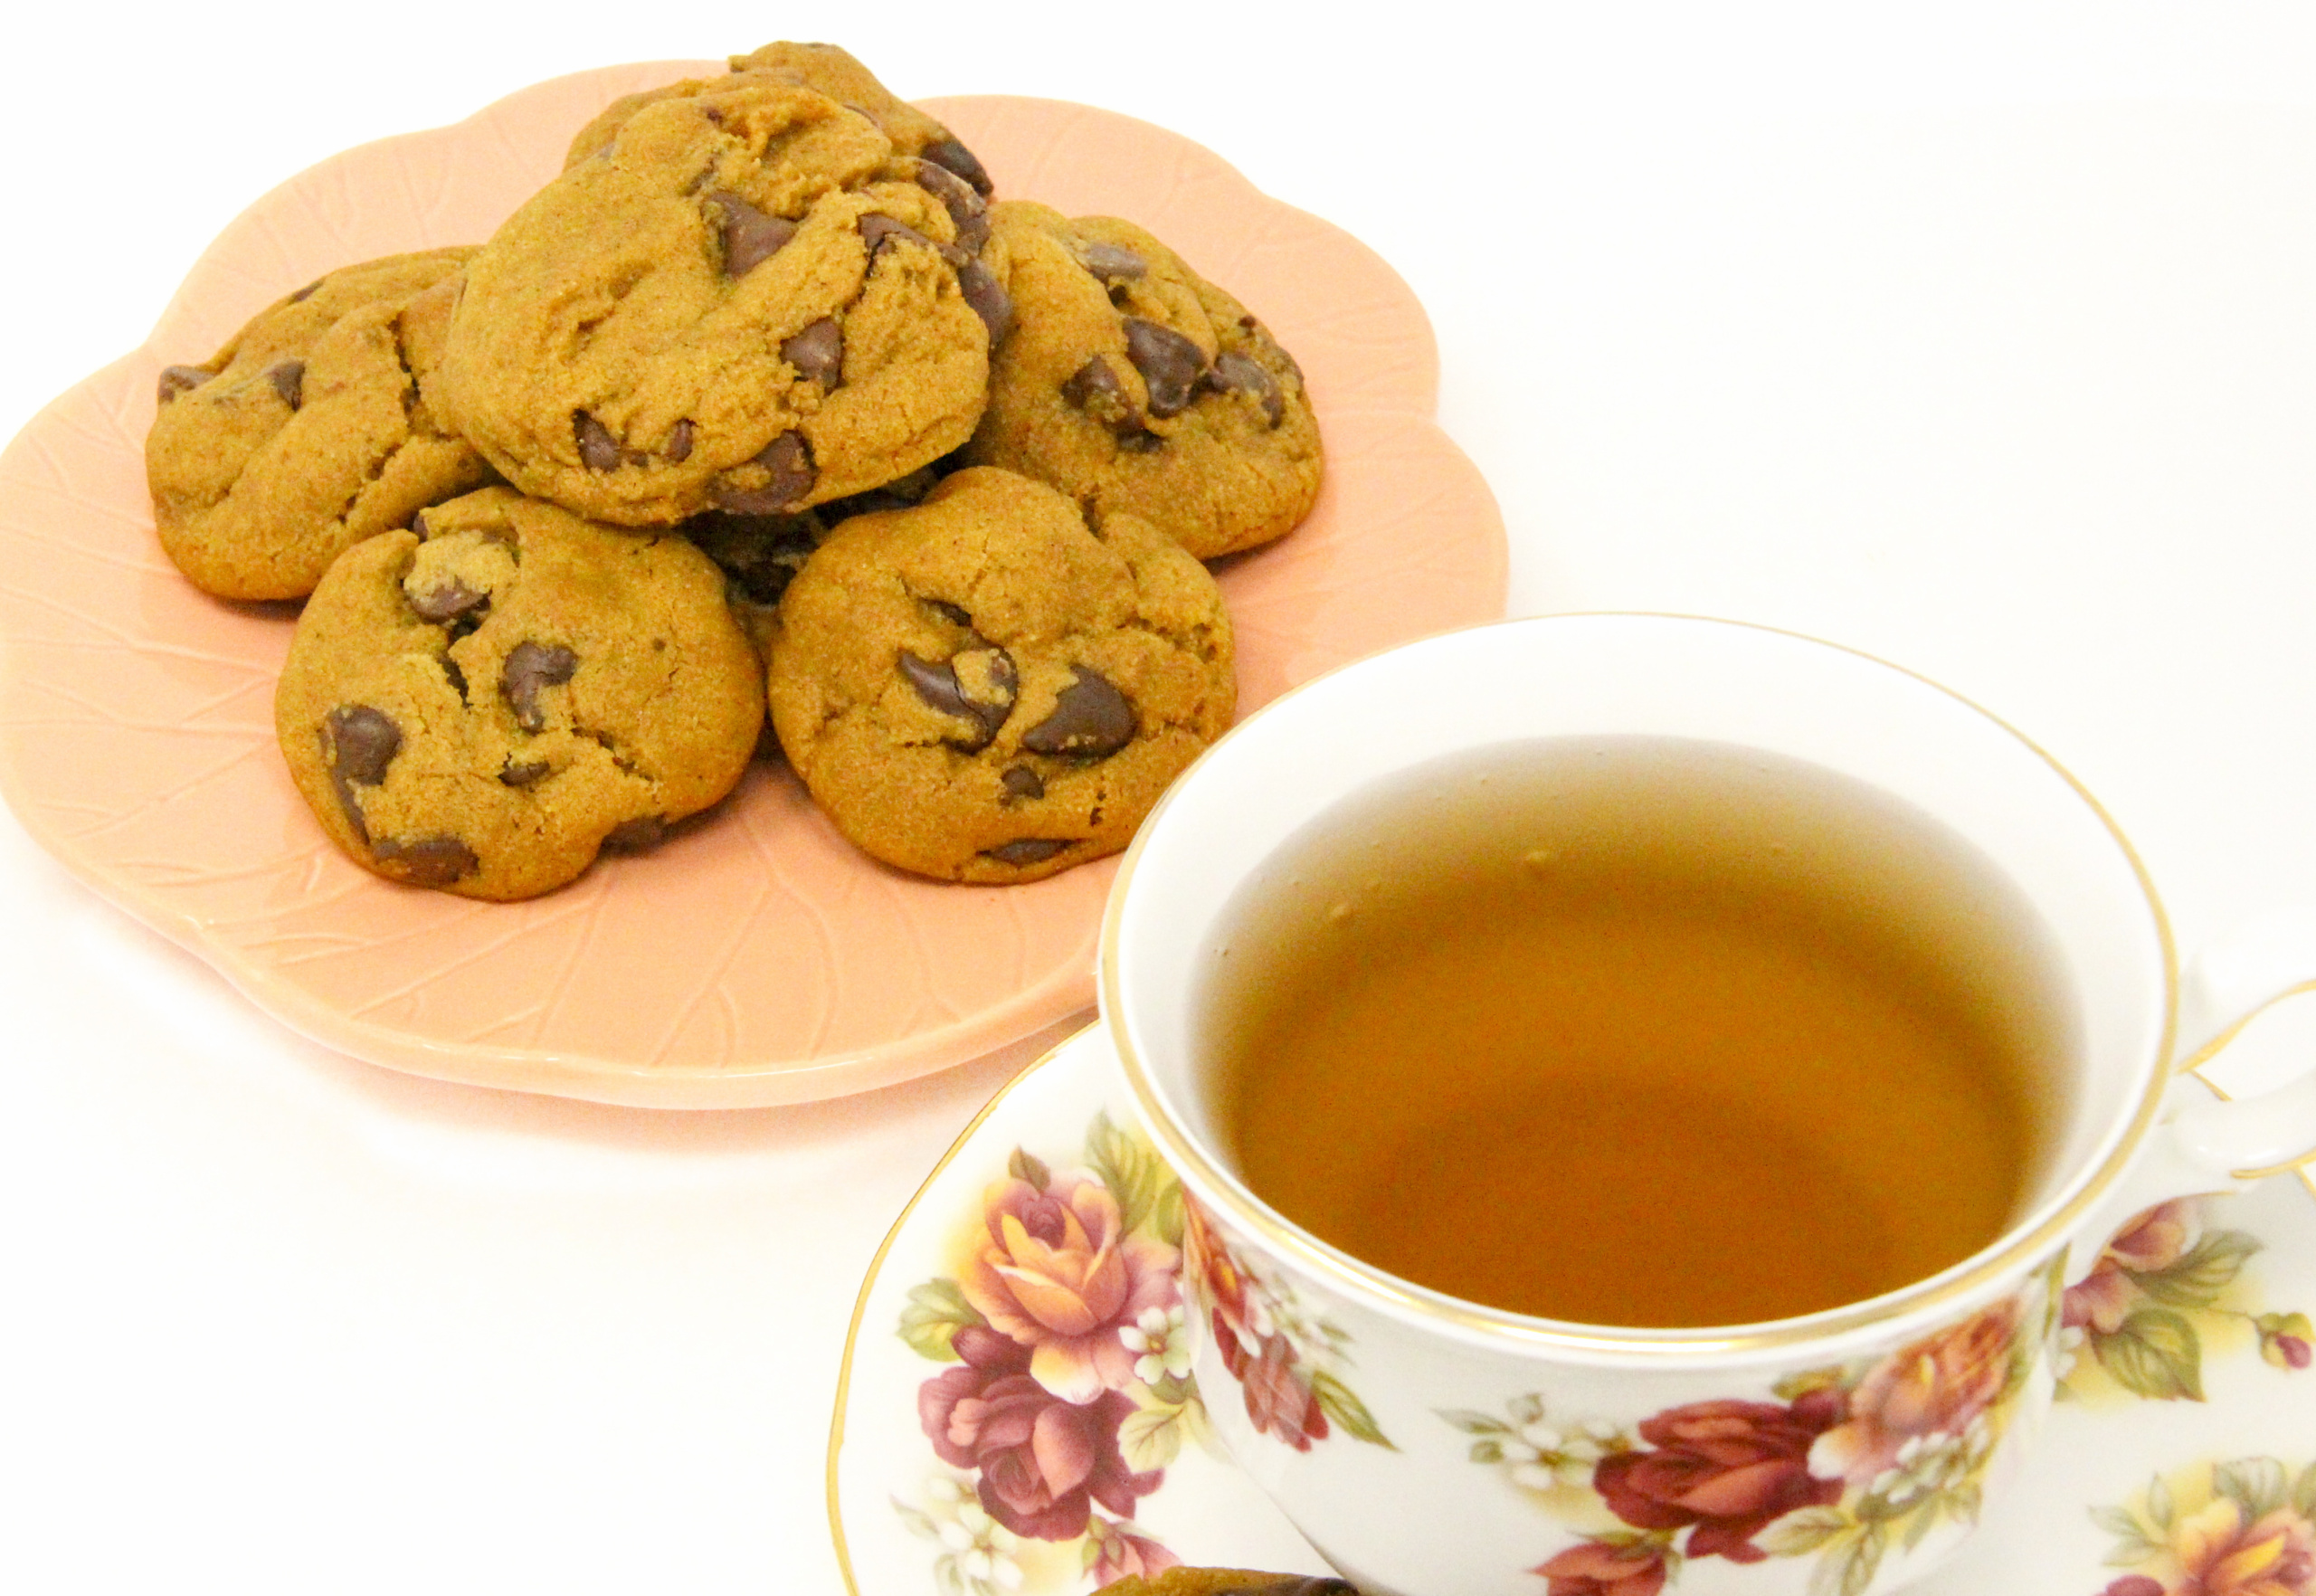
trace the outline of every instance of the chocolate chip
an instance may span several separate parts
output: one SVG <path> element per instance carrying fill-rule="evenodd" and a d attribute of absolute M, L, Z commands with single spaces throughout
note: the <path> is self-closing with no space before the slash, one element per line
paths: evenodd
<path fill-rule="evenodd" d="M 1013 305 L 1008 291 L 979 260 L 970 260 L 957 269 L 958 285 L 966 302 L 984 322 L 992 347 L 1004 337 L 1013 322 Z"/>
<path fill-rule="evenodd" d="M 1132 702 L 1108 679 L 1081 665 L 1074 667 L 1075 680 L 1058 694 L 1053 709 L 1047 718 L 1023 735 L 1020 746 L 1035 753 L 1100 758 L 1115 754 L 1131 741 L 1138 726 Z"/>
<path fill-rule="evenodd" d="M 1177 414 L 1191 404 L 1206 365 L 1205 354 L 1194 341 L 1176 330 L 1142 318 L 1124 318 L 1129 358 L 1143 376 L 1149 397 L 1149 413 L 1161 418 Z"/>
<path fill-rule="evenodd" d="M 390 763 L 399 751 L 403 737 L 396 724 L 382 711 L 365 704 L 334 708 L 326 718 L 331 743 L 331 771 L 332 778 L 372 786 L 383 783 Z"/>
<path fill-rule="evenodd" d="M 898 670 L 920 699 L 936 711 L 971 722 L 976 730 L 965 737 L 947 739 L 951 746 L 970 754 L 988 746 L 1011 713 L 1019 680 L 1012 661 L 1002 650 L 988 650 L 982 662 L 985 669 L 984 697 L 974 696 L 960 678 L 955 661 L 929 661 L 904 649 L 897 657 Z"/>
<path fill-rule="evenodd" d="M 525 641 L 508 652 L 503 664 L 498 689 L 512 710 L 518 727 L 527 733 L 537 733 L 545 728 L 545 715 L 536 699 L 542 689 L 568 682 L 575 672 L 578 656 L 566 647 Z"/>
<path fill-rule="evenodd" d="M 1284 401 L 1278 384 L 1268 370 L 1249 357 L 1233 351 L 1225 351 L 1218 355 L 1205 379 L 1208 385 L 1218 392 L 1245 392 L 1256 396 L 1270 426 L 1276 428 L 1283 419 Z"/>
<path fill-rule="evenodd" d="M 317 279 L 293 292 L 289 298 L 289 302 L 293 303 L 301 302 L 312 295 L 321 286 L 324 280 Z"/>
<path fill-rule="evenodd" d="M 990 227 L 986 204 L 971 185 L 935 162 L 918 161 L 916 182 L 943 204 L 954 223 L 956 245 L 970 252 L 978 253 L 989 236 Z"/>
<path fill-rule="evenodd" d="M 930 600 L 922 601 L 937 614 L 954 624 L 971 630 L 973 624 L 970 613 L 961 606 L 946 601 Z"/>
<path fill-rule="evenodd" d="M 1105 356 L 1097 354 L 1089 357 L 1060 387 L 1063 399 L 1110 427 L 1113 432 L 1123 437 L 1143 432 L 1142 418 L 1118 374 Z"/>
<path fill-rule="evenodd" d="M 413 612 L 422 619 L 435 623 L 449 622 L 477 609 L 489 606 L 489 595 L 468 587 L 462 581 L 453 577 L 448 584 L 416 593 L 405 592 L 406 600 Z"/>
<path fill-rule="evenodd" d="M 1012 866 L 1024 866 L 1042 862 L 1051 859 L 1070 846 L 1068 840 L 1038 839 L 1024 838 L 1013 841 L 982 851 L 986 856 Z"/>
<path fill-rule="evenodd" d="M 447 886 L 479 869 L 479 860 L 470 848 L 458 838 L 447 835 L 434 835 L 406 841 L 389 839 L 374 844 L 373 858 L 382 865 L 392 867 L 388 873 L 410 884 L 423 887 Z"/>
<path fill-rule="evenodd" d="M 622 463 L 622 454 L 618 442 L 603 423 L 584 410 L 574 412 L 574 428 L 575 442 L 583 463 L 590 470 L 603 471 L 613 470 Z"/>
<path fill-rule="evenodd" d="M 823 317 L 808 325 L 802 331 L 782 342 L 781 357 L 795 368 L 802 378 L 819 383 L 825 393 L 840 386 L 843 349 L 843 333 L 833 318 Z"/>
<path fill-rule="evenodd" d="M 183 393 L 187 392 L 211 380 L 217 374 L 205 367 L 188 365 L 175 365 L 163 368 L 157 382 L 157 403 L 166 404 Z"/>
<path fill-rule="evenodd" d="M 409 529 L 417 537 L 423 539 L 430 536 L 422 511 L 413 513 L 409 523 Z"/>
<path fill-rule="evenodd" d="M 1165 441 L 1162 436 L 1145 430 L 1120 433 L 1117 445 L 1122 451 L 1132 453 L 1153 453 L 1163 448 Z"/>
<path fill-rule="evenodd" d="M 798 231 L 798 223 L 765 213 L 736 195 L 719 190 L 707 197 L 723 212 L 722 236 L 725 275 L 740 278 L 790 242 Z"/>
<path fill-rule="evenodd" d="M 992 182 L 982 164 L 968 147 L 954 138 L 948 138 L 927 146 L 920 152 L 923 157 L 962 178 L 979 195 L 987 198 L 993 191 Z"/>
<path fill-rule="evenodd" d="M 300 407 L 302 393 L 302 379 L 305 367 L 303 361 L 283 361 L 268 369 L 265 375 L 282 402 L 293 411 Z"/>
<path fill-rule="evenodd" d="M 455 660 L 445 654 L 437 658 L 447 682 L 463 703 L 468 699 L 468 685 L 462 670 Z M 465 631 L 473 630 L 470 625 Z"/>
<path fill-rule="evenodd" d="M 1081 262 L 1089 272 L 1106 283 L 1140 280 L 1149 271 L 1147 262 L 1137 253 L 1122 246 L 1098 242 L 1086 246 L 1080 256 Z"/>
<path fill-rule="evenodd" d="M 1037 772 L 1026 765 L 1015 765 L 1007 768 L 1001 774 L 1001 781 L 1007 797 L 1013 800 L 1039 799 L 1045 795 L 1044 784 Z"/>
<path fill-rule="evenodd" d="M 655 846 L 667 835 L 668 823 L 662 816 L 646 815 L 621 822 L 606 834 L 601 845 L 603 851 L 624 854 L 641 853 Z"/>
<path fill-rule="evenodd" d="M 667 442 L 663 449 L 664 457 L 671 462 L 679 463 L 688 459 L 694 443 L 695 431 L 693 423 L 688 418 L 679 420 L 670 430 Z"/>
<path fill-rule="evenodd" d="M 867 213 L 859 219 L 858 226 L 860 236 L 872 257 L 889 242 L 896 239 L 910 242 L 930 249 L 936 248 L 933 240 L 897 219 L 880 213 Z"/>
<path fill-rule="evenodd" d="M 802 436 L 793 432 L 780 434 L 755 456 L 752 462 L 766 470 L 769 480 L 763 487 L 748 489 L 723 480 L 710 489 L 717 508 L 739 515 L 771 515 L 795 508 L 811 491 L 818 475 Z"/>
<path fill-rule="evenodd" d="M 510 759 L 502 767 L 498 779 L 505 785 L 516 788 L 528 787 L 552 774 L 552 766 L 547 761 L 517 762 Z"/>

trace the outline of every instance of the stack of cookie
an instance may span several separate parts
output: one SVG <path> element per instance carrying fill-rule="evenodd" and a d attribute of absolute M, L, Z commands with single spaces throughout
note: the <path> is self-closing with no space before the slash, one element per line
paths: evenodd
<path fill-rule="evenodd" d="M 307 599 L 277 695 L 277 727 L 292 778 L 337 844 L 381 876 L 483 898 L 527 898 L 573 879 L 603 850 L 643 847 L 729 793 L 769 726 L 813 797 L 850 840 L 886 863 L 939 879 L 1028 881 L 1119 850 L 1170 780 L 1230 723 L 1235 697 L 1229 622 L 1203 562 L 1277 538 L 1308 512 L 1322 470 L 1317 428 L 1296 365 L 1244 308 L 1132 223 L 992 198 L 992 181 L 965 146 L 832 45 L 776 44 L 733 61 L 730 73 L 623 99 L 575 134 L 566 167 L 483 244 L 348 266 L 264 310 L 209 363 L 166 370 L 147 458 L 162 546 L 196 584 L 223 598 Z"/>

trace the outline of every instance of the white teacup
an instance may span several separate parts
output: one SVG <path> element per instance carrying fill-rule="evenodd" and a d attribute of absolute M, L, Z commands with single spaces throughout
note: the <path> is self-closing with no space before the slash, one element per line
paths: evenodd
<path fill-rule="evenodd" d="M 2161 907 L 2131 845 L 2079 783 L 2010 727 L 1926 679 L 1836 646 L 1735 622 L 1644 615 L 1576 615 L 1504 622 L 1426 641 L 1340 670 L 1273 704 L 1213 748 L 1144 823 L 1108 905 L 1100 975 L 1102 1013 L 1148 1129 L 1191 1198 L 1183 1275 L 1201 1388 L 1235 1461 L 1362 1589 L 1407 1596 L 1540 1596 L 1539 1573 L 1555 1596 L 1861 1595 L 1894 1590 L 1941 1561 L 2013 1480 L 2050 1399 L 2063 1290 L 2139 1212 L 2178 1195 L 2233 1190 L 2316 1154 L 2316 1074 L 2258 1100 L 2221 1104 L 2174 1078 L 2264 1004 L 2316 979 L 2316 917 L 2284 917 L 2207 955 L 2183 994 Z M 1623 1329 L 1540 1319 L 1460 1301 L 1386 1274 L 1304 1231 L 1257 1198 L 1232 1165 L 1197 1045 L 1196 973 L 1237 888 L 1297 830 L 1353 792 L 1443 756 L 1539 738 L 1628 735 L 1713 741 L 1802 761 L 1865 783 L 1936 818 L 1981 851 L 2039 913 L 2071 993 L 2080 1045 L 2042 1173 L 2001 1238 L 1935 1276 L 1879 1297 L 1796 1318 L 1711 1329 Z M 1581 1225 L 1581 1193 L 1549 1197 Z"/>

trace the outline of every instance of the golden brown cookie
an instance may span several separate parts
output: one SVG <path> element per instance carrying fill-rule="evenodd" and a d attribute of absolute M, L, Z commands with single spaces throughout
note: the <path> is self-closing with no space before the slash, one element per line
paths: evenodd
<path fill-rule="evenodd" d="M 1016 323 L 994 356 L 990 404 L 965 458 L 1033 476 L 1090 507 L 1148 518 L 1202 560 L 1260 545 L 1289 531 L 1314 504 L 1323 473 L 1320 435 L 1298 367 L 1249 312 L 1228 293 L 1198 277 L 1172 250 L 1134 224 L 1107 217 L 1067 218 L 1041 204 L 1005 201 L 992 207 L 992 255 L 1012 299 Z"/>
<path fill-rule="evenodd" d="M 638 108 L 601 156 L 580 162 L 525 204 L 470 262 L 436 385 L 442 413 L 518 488 L 593 518 L 630 525 L 673 522 L 713 508 L 749 516 L 791 511 L 870 489 L 927 463 L 969 437 L 984 403 L 992 329 L 1009 315 L 1000 282 L 956 242 L 961 223 L 982 222 L 978 195 L 940 168 L 901 156 L 868 118 L 796 84 L 758 75 Z"/>
<path fill-rule="evenodd" d="M 160 375 L 158 410 L 146 445 L 147 473 L 159 538 L 169 557 L 203 590 L 230 599 L 292 599 L 308 594 L 339 552 L 356 541 L 405 523 L 415 510 L 478 486 L 490 475 L 480 455 L 440 425 L 425 394 L 469 247 L 394 256 L 338 270 L 261 311 L 204 366 L 171 366 Z"/>
<path fill-rule="evenodd" d="M 764 720 L 758 659 L 726 603 L 721 573 L 684 537 L 600 527 L 503 489 L 489 489 L 428 510 L 415 529 L 388 533 L 351 548 L 327 573 L 300 616 L 276 696 L 277 734 L 295 783 L 326 831 L 356 862 L 394 879 L 493 900 L 533 897 L 577 877 L 604 847 L 631 850 L 655 841 L 667 825 L 715 803 L 739 780 Z"/>
<path fill-rule="evenodd" d="M 977 158 L 944 125 L 892 94 L 862 63 L 839 46 L 824 43 L 780 42 L 728 60 L 732 73 L 763 72 L 811 89 L 869 117 L 890 139 L 898 154 L 926 158 L 962 178 L 984 197 L 992 192 L 992 181 Z M 571 166 L 593 156 L 610 144 L 619 128 L 641 106 L 669 98 L 689 97 L 729 83 L 729 79 L 694 79 L 617 99 L 574 138 L 565 164 Z"/>
<path fill-rule="evenodd" d="M 836 527 L 785 591 L 772 649 L 770 709 L 782 746 L 817 801 L 852 841 L 880 860 L 930 877 L 982 882 L 1029 881 L 1120 850 L 1171 780 L 1229 725 L 1236 699 L 1231 634 L 1218 588 L 1201 565 L 1144 521 L 1118 513 L 1089 525 L 1071 500 L 1024 477 L 974 468 L 943 480 L 916 508 L 855 516 Z"/>
<path fill-rule="evenodd" d="M 1101 1587 L 1096 1596 L 1358 1596 L 1355 1587 L 1340 1578 L 1289 1575 L 1249 1571 L 1177 1566 L 1154 1576 L 1133 1575 Z"/>

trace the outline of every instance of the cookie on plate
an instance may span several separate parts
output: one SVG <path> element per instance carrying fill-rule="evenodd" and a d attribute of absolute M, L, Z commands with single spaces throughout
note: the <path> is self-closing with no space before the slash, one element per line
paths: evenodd
<path fill-rule="evenodd" d="M 475 488 L 490 475 L 480 455 L 438 423 L 426 394 L 469 247 L 388 257 L 334 271 L 260 312 L 204 365 L 169 366 L 158 380 L 158 410 L 145 449 L 157 535 L 167 556 L 204 591 L 232 599 L 292 599 L 308 594 L 339 552 L 358 540 L 407 523 L 414 510 Z"/>
<path fill-rule="evenodd" d="M 1216 585 L 1201 565 L 1144 521 L 1119 513 L 1089 521 L 1060 493 L 1012 473 L 976 467 L 944 479 L 917 507 L 855 516 L 836 527 L 786 589 L 773 641 L 770 708 L 782 747 L 825 812 L 864 851 L 900 868 L 935 878 L 995 883 L 1032 880 L 1120 850 L 1171 780 L 1230 724 L 1236 694 L 1230 628 Z"/>
<path fill-rule="evenodd" d="M 1322 479 L 1321 440 L 1299 368 L 1251 314 L 1228 293 L 1200 278 L 1170 249 L 1138 226 L 1109 217 L 1067 218 L 1044 204 L 1014 201 L 992 207 L 992 249 L 1014 305 L 1016 325 L 995 356 L 990 404 L 965 458 L 1034 476 L 1087 505 L 1148 518 L 1202 560 L 1258 546 L 1288 532 L 1312 508 Z"/>
<path fill-rule="evenodd" d="M 492 900 L 534 897 L 576 878 L 603 848 L 634 850 L 656 841 L 668 824 L 712 805 L 739 780 L 764 721 L 758 659 L 726 603 L 722 574 L 684 537 L 597 526 L 504 489 L 488 489 L 428 510 L 413 528 L 388 533 L 352 547 L 326 575 L 300 616 L 276 695 L 277 732 L 294 782 L 327 831 L 358 863 L 397 880 Z"/>
<path fill-rule="evenodd" d="M 817 92 L 766 74 L 743 74 L 699 92 L 639 107 L 603 153 L 567 170 L 523 205 L 470 261 L 436 384 L 443 413 L 518 488 L 593 518 L 627 525 L 670 523 L 712 508 L 752 516 L 790 511 L 868 490 L 927 464 L 969 437 L 985 402 L 990 342 L 1009 314 L 1001 283 L 956 240 L 983 219 L 973 190 L 931 163 L 899 155 L 870 119 Z"/>
<path fill-rule="evenodd" d="M 1290 1575 L 1249 1571 L 1176 1566 L 1153 1576 L 1132 1575 L 1101 1587 L 1096 1596 L 1359 1596 L 1355 1587 L 1341 1578 Z"/>
<path fill-rule="evenodd" d="M 928 159 L 965 181 L 982 197 L 993 192 L 991 179 L 978 159 L 944 124 L 892 94 L 860 62 L 839 46 L 826 43 L 779 42 L 728 60 L 732 73 L 764 72 L 811 89 L 867 115 L 890 138 L 898 154 Z M 625 121 L 641 106 L 669 98 L 689 97 L 728 83 L 729 79 L 694 79 L 617 99 L 574 137 L 566 160 L 569 166 L 592 157 L 608 146 Z"/>

